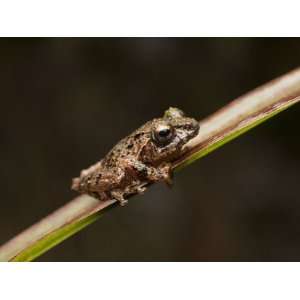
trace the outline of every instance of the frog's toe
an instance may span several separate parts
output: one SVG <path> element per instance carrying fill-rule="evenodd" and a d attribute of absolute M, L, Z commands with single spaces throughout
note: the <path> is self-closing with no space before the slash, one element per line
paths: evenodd
<path fill-rule="evenodd" d="M 143 186 L 139 186 L 138 188 L 137 186 L 137 193 L 141 194 L 145 194 L 143 193 L 145 192 L 147 188 Z"/>
<path fill-rule="evenodd" d="M 112 197 L 118 201 L 119 201 L 121 206 L 123 206 L 128 203 L 128 200 L 124 199 L 124 195 L 123 192 L 119 191 L 112 191 L 111 194 Z"/>
<path fill-rule="evenodd" d="M 120 205 L 123 206 L 125 206 L 128 202 L 128 200 L 124 199 L 121 201 L 120 200 Z"/>

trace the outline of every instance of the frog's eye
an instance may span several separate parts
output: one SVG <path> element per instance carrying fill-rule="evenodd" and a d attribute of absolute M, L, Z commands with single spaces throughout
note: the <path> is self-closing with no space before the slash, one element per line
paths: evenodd
<path fill-rule="evenodd" d="M 160 146 L 164 146 L 168 144 L 172 141 L 174 135 L 174 131 L 173 127 L 167 124 L 158 124 L 154 129 L 152 133 L 152 138 L 155 143 Z"/>

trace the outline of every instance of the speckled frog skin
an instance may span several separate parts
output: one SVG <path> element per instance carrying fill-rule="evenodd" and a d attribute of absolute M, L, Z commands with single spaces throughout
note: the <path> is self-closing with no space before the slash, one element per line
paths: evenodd
<path fill-rule="evenodd" d="M 82 171 L 79 177 L 73 179 L 72 189 L 82 193 L 86 193 L 99 199 L 104 201 L 113 198 L 118 200 L 122 206 L 127 203 L 126 196 L 136 193 L 143 193 L 148 183 L 159 181 L 165 182 L 170 186 L 172 182 L 172 173 L 171 162 L 180 156 L 183 152 L 182 148 L 187 142 L 198 134 L 199 128 L 199 123 L 194 119 L 185 116 L 183 112 L 176 108 L 169 108 L 165 113 L 163 117 L 154 119 L 148 122 L 118 143 L 113 148 L 104 158 L 94 165 Z"/>

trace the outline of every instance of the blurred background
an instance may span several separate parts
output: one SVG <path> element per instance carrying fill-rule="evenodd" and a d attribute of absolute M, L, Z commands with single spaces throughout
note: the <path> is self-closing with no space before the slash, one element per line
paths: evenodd
<path fill-rule="evenodd" d="M 176 106 L 199 120 L 214 112 L 235 98 L 272 79 L 300 65 L 300 39 L 244 38 L 109 38 L 59 38 L 11 39 L 1 38 L 0 43 L 1 114 L 0 119 L 0 159 L 1 165 L 0 240 L 1 244 L 76 196 L 70 189 L 70 182 L 80 171 L 103 157 L 115 143 L 148 120 L 161 115 L 170 106 Z M 300 207 L 299 194 L 300 152 L 299 129 L 300 105 L 296 105 L 176 174 L 174 187 L 170 190 L 162 184 L 153 185 L 145 195 L 132 198 L 127 206 L 114 209 L 103 216 L 100 220 L 40 257 L 38 261 L 281 261 L 300 260 Z"/>

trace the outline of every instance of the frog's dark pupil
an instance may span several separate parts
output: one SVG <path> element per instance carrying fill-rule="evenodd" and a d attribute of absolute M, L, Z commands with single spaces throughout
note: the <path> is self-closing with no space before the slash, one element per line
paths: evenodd
<path fill-rule="evenodd" d="M 162 137 L 167 137 L 170 133 L 170 129 L 166 129 L 168 128 L 164 129 L 163 129 L 159 131 L 159 135 Z"/>
<path fill-rule="evenodd" d="M 171 142 L 173 135 L 173 130 L 171 126 L 164 125 L 160 125 L 159 127 L 158 125 L 152 133 L 152 139 L 157 146 L 161 147 L 165 146 Z"/>

